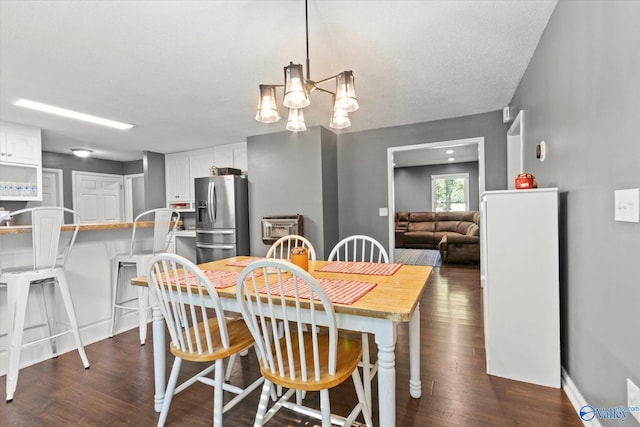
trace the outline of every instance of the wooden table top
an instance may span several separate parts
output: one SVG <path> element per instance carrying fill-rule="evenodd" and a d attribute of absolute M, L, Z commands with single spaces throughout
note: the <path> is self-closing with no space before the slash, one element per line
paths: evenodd
<path fill-rule="evenodd" d="M 336 313 L 354 314 L 368 317 L 381 318 L 402 322 L 408 322 L 427 284 L 432 273 L 432 267 L 426 266 L 404 265 L 394 274 L 390 276 L 360 274 L 332 273 L 316 271 L 331 262 L 325 261 L 309 261 L 309 271 L 315 278 L 342 279 L 374 283 L 378 285 L 352 305 L 334 304 Z M 239 256 L 198 265 L 202 270 L 242 271 L 243 267 L 227 265 L 231 262 L 241 261 L 250 257 Z M 216 289 L 220 297 L 236 299 L 236 286 Z M 131 279 L 131 284 L 138 286 L 147 286 L 146 276 Z"/>

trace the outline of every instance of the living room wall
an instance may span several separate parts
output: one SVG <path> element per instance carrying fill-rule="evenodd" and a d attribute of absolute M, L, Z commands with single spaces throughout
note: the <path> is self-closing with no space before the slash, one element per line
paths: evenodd
<path fill-rule="evenodd" d="M 388 205 L 387 181 L 387 148 L 424 143 L 479 137 L 485 137 L 485 190 L 495 190 L 506 189 L 506 136 L 508 125 L 503 124 L 501 110 L 485 113 L 449 119 L 342 134 L 338 135 L 339 232 L 341 237 L 353 234 L 366 234 L 375 238 L 388 248 L 388 218 L 379 216 L 379 209 Z"/>
<path fill-rule="evenodd" d="M 640 187 L 640 142 L 638 138 L 638 120 L 640 113 L 640 2 L 616 1 L 559 1 L 511 104 L 525 111 L 525 170 L 535 175 L 541 187 L 558 187 L 561 194 L 561 281 L 562 365 L 588 405 L 599 408 L 627 407 L 626 378 L 640 385 L 640 283 L 636 266 L 640 255 L 640 223 L 614 222 L 614 190 Z M 534 159 L 535 145 L 543 140 L 548 144 L 548 158 L 542 163 Z M 620 420 L 599 419 L 602 425 L 620 425 Z"/>
<path fill-rule="evenodd" d="M 478 181 L 479 167 L 478 162 L 471 162 L 453 163 L 449 164 L 427 165 L 397 168 L 394 171 L 394 185 L 395 207 L 395 211 L 432 211 L 432 195 L 431 180 L 433 175 L 467 173 L 469 174 L 469 210 L 479 210 L 479 185 Z"/>

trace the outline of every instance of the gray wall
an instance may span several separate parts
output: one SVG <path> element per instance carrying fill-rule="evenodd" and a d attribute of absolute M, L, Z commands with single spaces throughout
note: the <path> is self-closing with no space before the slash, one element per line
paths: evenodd
<path fill-rule="evenodd" d="M 145 204 L 147 210 L 166 207 L 165 174 L 165 165 L 164 154 L 147 151 L 143 152 L 144 189 L 145 187 Z"/>
<path fill-rule="evenodd" d="M 446 174 L 465 173 L 469 173 L 469 210 L 479 210 L 479 184 L 478 180 L 479 172 L 479 166 L 478 162 L 465 162 L 448 164 L 430 165 L 396 168 L 394 171 L 394 185 L 395 207 L 396 212 L 403 211 L 432 211 L 432 195 L 431 180 L 433 175 Z"/>
<path fill-rule="evenodd" d="M 485 183 L 486 190 L 506 189 L 506 133 L 509 127 L 502 123 L 502 111 L 486 113 L 450 119 L 338 135 L 339 233 L 341 237 L 353 234 L 367 234 L 378 240 L 388 248 L 388 217 L 379 217 L 379 208 L 387 206 L 387 148 L 416 144 L 477 137 L 485 137 Z"/>
<path fill-rule="evenodd" d="M 562 364 L 589 405 L 605 408 L 627 406 L 626 377 L 640 385 L 640 283 L 637 266 L 640 255 L 640 224 L 614 221 L 614 189 L 640 188 L 640 142 L 638 135 L 640 110 L 640 2 L 620 1 L 559 1 L 512 102 L 516 108 L 525 110 L 525 170 L 534 174 L 541 187 L 557 186 L 561 193 L 561 286 Z M 548 159 L 541 163 L 534 159 L 534 147 L 543 139 L 549 146 Z M 603 425 L 620 425 L 620 421 L 600 420 Z"/>
<path fill-rule="evenodd" d="M 100 173 L 120 175 L 124 175 L 124 162 L 106 160 L 90 157 L 84 158 L 80 158 L 74 155 L 69 155 L 60 153 L 46 152 L 42 152 L 42 165 L 46 168 L 54 168 L 63 170 L 63 180 L 64 206 L 71 209 L 73 208 L 73 184 L 72 171 L 76 171 Z"/>
<path fill-rule="evenodd" d="M 261 217 L 273 215 L 303 214 L 304 218 L 304 234 L 314 245 L 318 258 L 325 259 L 333 244 L 337 239 L 337 203 L 336 190 L 337 186 L 336 157 L 336 136 L 331 132 L 317 126 L 300 133 L 284 132 L 247 137 L 248 151 L 250 230 L 251 255 L 265 255 L 269 247 L 261 241 Z"/>

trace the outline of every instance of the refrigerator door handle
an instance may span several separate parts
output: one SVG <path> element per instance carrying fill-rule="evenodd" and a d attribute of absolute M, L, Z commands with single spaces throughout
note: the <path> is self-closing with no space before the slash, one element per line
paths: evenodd
<path fill-rule="evenodd" d="M 196 234 L 213 234 L 226 235 L 230 235 L 234 234 L 235 231 L 230 229 L 228 230 L 223 230 L 203 229 L 198 229 L 200 230 L 196 230 Z"/>
<path fill-rule="evenodd" d="M 208 205 L 209 207 L 208 211 L 209 221 L 213 224 L 215 221 L 214 216 L 212 211 L 213 205 L 213 187 L 214 183 L 210 181 L 208 184 L 207 199 Z"/>
<path fill-rule="evenodd" d="M 235 247 L 235 245 L 228 245 L 210 244 L 196 243 L 196 247 L 200 248 L 211 249 L 222 249 L 233 250 Z"/>
<path fill-rule="evenodd" d="M 212 182 L 213 192 L 212 191 L 213 199 L 213 212 L 214 224 L 217 219 L 217 193 L 215 185 L 215 182 Z"/>

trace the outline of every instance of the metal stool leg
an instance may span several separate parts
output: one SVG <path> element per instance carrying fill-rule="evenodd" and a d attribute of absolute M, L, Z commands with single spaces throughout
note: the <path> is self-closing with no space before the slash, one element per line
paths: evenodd
<path fill-rule="evenodd" d="M 149 306 L 148 287 L 139 287 L 138 292 L 139 334 L 141 345 L 145 344 L 147 333 L 147 327 L 149 315 Z M 146 268 L 145 262 L 139 260 L 136 264 L 136 273 L 138 277 L 146 275 L 145 266 Z"/>
<path fill-rule="evenodd" d="M 8 337 L 9 343 L 8 368 L 6 380 L 6 401 L 12 401 L 16 389 L 19 371 L 19 365 L 24 325 L 30 282 L 16 277 L 10 277 L 6 279 L 7 285 L 7 291 L 9 324 Z"/>
<path fill-rule="evenodd" d="M 109 335 L 109 339 L 113 337 L 114 333 L 116 318 L 116 311 L 117 297 L 119 285 L 119 276 L 121 264 L 118 260 L 114 259 L 112 266 L 112 278 L 113 282 L 112 287 L 112 310 L 111 323 Z"/>
<path fill-rule="evenodd" d="M 89 362 L 84 349 L 79 332 L 79 329 L 67 281 L 64 270 L 60 270 L 56 272 L 57 280 L 70 324 L 72 333 L 75 339 L 76 346 L 85 368 L 89 368 Z"/>

